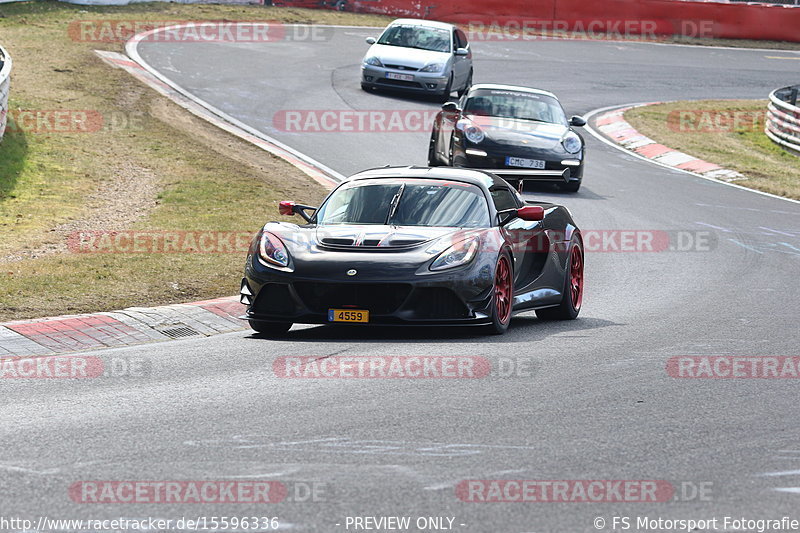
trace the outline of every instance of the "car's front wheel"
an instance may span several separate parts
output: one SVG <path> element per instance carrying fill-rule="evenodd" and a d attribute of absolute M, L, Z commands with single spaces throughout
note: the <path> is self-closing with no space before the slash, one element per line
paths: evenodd
<path fill-rule="evenodd" d="M 435 130 L 431 133 L 431 137 L 429 142 L 428 159 L 428 167 L 434 167 L 441 166 L 441 162 L 440 162 L 436 153 L 436 132 Z"/>
<path fill-rule="evenodd" d="M 567 267 L 565 273 L 565 280 L 561 303 L 556 307 L 535 310 L 538 318 L 542 320 L 573 320 L 577 317 L 581 309 L 584 289 L 584 256 L 582 244 L 578 237 L 573 236 L 571 241 Z"/>
<path fill-rule="evenodd" d="M 450 96 L 453 88 L 453 75 L 451 72 L 448 82 L 444 91 L 440 96 L 440 100 L 444 103 L 450 100 Z"/>
<path fill-rule="evenodd" d="M 473 76 L 473 72 L 471 69 L 470 72 L 463 88 L 458 91 L 457 93 L 459 97 L 463 96 L 470 88 L 472 85 Z"/>
<path fill-rule="evenodd" d="M 491 323 L 486 326 L 487 332 L 494 335 L 500 335 L 506 332 L 510 323 L 512 311 L 513 299 L 513 273 L 510 259 L 508 254 L 504 252 L 500 256 L 496 266 L 491 307 Z"/>
<path fill-rule="evenodd" d="M 249 320 L 249 326 L 256 332 L 268 336 L 279 336 L 288 332 L 292 325 L 292 323 L 284 322 L 272 322 L 256 320 Z"/>

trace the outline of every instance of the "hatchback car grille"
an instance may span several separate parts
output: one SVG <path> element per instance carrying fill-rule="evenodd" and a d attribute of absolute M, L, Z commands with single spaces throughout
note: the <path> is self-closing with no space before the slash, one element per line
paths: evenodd
<path fill-rule="evenodd" d="M 422 86 L 421 84 L 416 82 L 403 80 L 398 80 L 392 79 L 384 78 L 378 80 L 378 83 L 382 84 L 398 86 L 410 87 L 421 88 Z"/>
<path fill-rule="evenodd" d="M 408 71 L 416 71 L 420 70 L 418 68 L 402 65 L 401 65 L 384 64 L 385 67 L 393 69 Z"/>
<path fill-rule="evenodd" d="M 383 283 L 379 284 L 359 283 L 335 283 L 295 282 L 294 287 L 304 304 L 312 311 L 318 313 L 323 313 L 333 308 L 348 308 L 365 309 L 377 315 L 394 313 L 407 298 L 412 288 L 409 284 L 401 284 Z"/>

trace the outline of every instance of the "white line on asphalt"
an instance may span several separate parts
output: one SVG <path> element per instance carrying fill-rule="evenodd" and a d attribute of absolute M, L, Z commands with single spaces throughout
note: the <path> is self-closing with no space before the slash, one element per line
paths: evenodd
<path fill-rule="evenodd" d="M 346 177 L 309 156 L 246 124 L 197 97 L 187 90 L 162 74 L 146 62 L 138 52 L 138 44 L 144 39 L 153 34 L 171 30 L 175 30 L 184 27 L 191 26 L 191 24 L 180 24 L 161 28 L 157 28 L 135 35 L 126 44 L 126 52 L 128 56 L 158 79 L 189 99 L 230 123 L 258 138 L 274 145 L 293 155 L 302 161 L 341 181 Z"/>

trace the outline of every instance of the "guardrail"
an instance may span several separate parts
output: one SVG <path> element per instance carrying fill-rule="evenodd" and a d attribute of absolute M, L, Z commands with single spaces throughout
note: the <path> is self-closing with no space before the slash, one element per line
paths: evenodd
<path fill-rule="evenodd" d="M 6 128 L 8 105 L 8 99 L 10 87 L 10 74 L 12 66 L 11 57 L 4 48 L 0 46 L 0 130 L 0 139 L 1 141 Z"/>
<path fill-rule="evenodd" d="M 765 124 L 765 134 L 773 141 L 796 155 L 800 155 L 800 108 L 797 104 L 800 85 L 779 88 L 770 93 Z"/>

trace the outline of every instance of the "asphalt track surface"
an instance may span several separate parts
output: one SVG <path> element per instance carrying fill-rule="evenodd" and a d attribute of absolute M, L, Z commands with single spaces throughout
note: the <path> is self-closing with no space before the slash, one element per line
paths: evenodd
<path fill-rule="evenodd" d="M 709 232 L 712 244 L 706 251 L 588 252 L 586 262 L 587 289 L 580 319 L 569 323 L 542 323 L 532 315 L 517 316 L 504 337 L 483 337 L 470 329 L 337 329 L 296 326 L 283 340 L 271 341 L 243 333 L 96 352 L 92 356 L 142 358 L 149 366 L 145 377 L 87 380 L 6 380 L 3 384 L 1 515 L 59 518 L 277 516 L 286 531 L 344 532 L 346 516 L 454 516 L 453 530 L 469 532 L 595 532 L 594 518 L 603 517 L 610 532 L 613 516 L 687 519 L 736 517 L 800 519 L 800 435 L 797 428 L 797 381 L 790 379 L 674 379 L 664 370 L 668 358 L 686 355 L 798 355 L 800 205 L 696 178 L 636 159 L 586 136 L 589 156 L 583 189 L 575 196 L 542 187 L 528 194 L 567 205 L 583 229 Z M 368 166 L 424 162 L 428 132 L 377 134 L 287 133 L 272 129 L 274 113 L 289 109 L 436 109 L 436 102 L 360 91 L 359 64 L 370 30 L 336 29 L 328 42 L 246 44 L 143 43 L 138 51 L 167 77 L 218 108 L 345 174 Z M 475 81 L 526 84 L 556 91 L 569 113 L 581 114 L 602 106 L 654 100 L 759 97 L 791 81 L 783 73 L 796 61 L 767 58 L 791 53 L 576 41 L 475 42 Z M 67 495 L 67 487 L 78 480 L 187 480 L 266 479 L 323 484 L 326 492 L 316 501 L 267 505 L 75 504 Z M 481 355 L 496 363 L 507 357 L 527 365 L 522 375 L 478 379 L 280 379 L 271 368 L 277 356 L 332 356 Z M 702 499 L 687 493 L 668 503 L 469 503 L 458 500 L 454 486 L 463 479 L 580 480 L 665 480 L 677 487 L 712 487 Z M 269 219 L 273 205 L 252 216 Z"/>

